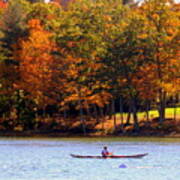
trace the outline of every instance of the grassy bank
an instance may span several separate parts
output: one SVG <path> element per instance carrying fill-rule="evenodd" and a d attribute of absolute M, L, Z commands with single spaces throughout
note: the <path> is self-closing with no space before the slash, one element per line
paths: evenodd
<path fill-rule="evenodd" d="M 167 135 L 176 136 L 180 137 L 180 107 L 175 108 L 166 108 L 166 112 L 165 110 L 166 115 L 166 119 L 162 125 L 159 125 L 158 120 L 158 111 L 156 110 L 150 110 L 149 113 L 149 121 L 147 121 L 147 116 L 146 112 L 138 112 L 138 117 L 139 121 L 140 131 L 138 134 L 139 135 L 149 135 L 147 136 L 155 135 L 159 136 Z M 132 133 L 130 132 L 133 132 L 133 120 L 132 115 L 130 119 L 130 124 L 127 126 L 123 127 L 124 129 L 122 133 L 120 128 L 121 126 L 121 118 L 119 113 L 117 113 L 116 116 L 116 120 L 117 126 L 116 124 L 117 129 L 115 130 L 114 123 L 114 119 L 108 119 L 104 122 L 98 124 L 95 128 L 97 131 L 97 133 L 99 129 L 99 133 L 102 129 L 103 126 L 105 135 L 106 134 L 112 133 L 115 131 L 119 131 L 120 133 L 120 135 L 127 134 L 127 135 Z M 126 121 L 128 115 L 127 113 L 123 113 L 124 124 Z M 175 121 L 174 116 L 176 113 L 176 119 Z"/>
<path fill-rule="evenodd" d="M 180 107 L 175 108 L 177 109 L 173 108 L 166 108 L 165 113 L 166 118 L 174 118 L 174 114 L 176 110 L 176 115 L 177 117 L 175 118 L 180 119 Z M 150 119 L 157 118 L 158 116 L 158 110 L 151 110 L 150 109 L 149 114 Z M 138 112 L 137 114 L 140 121 L 145 120 L 146 118 L 146 112 Z M 127 113 L 123 113 L 124 118 L 127 118 Z M 120 118 L 120 114 L 118 113 L 116 114 L 117 118 Z M 132 118 L 131 116 L 131 120 L 132 122 Z"/>

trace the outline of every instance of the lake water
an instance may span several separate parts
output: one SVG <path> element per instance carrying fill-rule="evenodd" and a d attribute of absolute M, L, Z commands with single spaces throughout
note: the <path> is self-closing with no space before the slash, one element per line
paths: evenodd
<path fill-rule="evenodd" d="M 173 139 L 127 138 L 60 138 L 56 139 L 46 138 L 42 139 L 18 138 L 0 138 L 0 180 L 180 180 L 180 139 Z M 150 154 L 142 159 L 79 159 L 73 158 L 68 154 L 72 153 L 84 155 L 99 155 L 104 145 L 107 145 L 114 154 L 119 154 L 128 155 L 142 153 L 148 153 Z M 120 168 L 121 165 L 125 165 L 127 168 Z"/>

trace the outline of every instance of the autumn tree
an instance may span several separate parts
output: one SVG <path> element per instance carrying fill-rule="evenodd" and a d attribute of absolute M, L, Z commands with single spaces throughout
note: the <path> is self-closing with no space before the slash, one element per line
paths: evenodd
<path fill-rule="evenodd" d="M 143 20 L 142 18 L 137 16 L 133 13 L 128 21 L 126 22 L 127 24 L 123 30 L 124 31 L 119 31 L 119 33 L 118 37 L 114 38 L 113 43 L 109 49 L 107 60 L 105 61 L 107 68 L 107 74 L 109 74 L 109 76 L 113 76 L 111 79 L 113 85 L 112 86 L 116 92 L 116 96 L 114 97 L 122 96 L 125 100 L 126 98 L 126 103 L 132 108 L 132 112 L 134 121 L 134 126 L 137 131 L 139 129 L 137 113 L 137 104 L 139 96 L 138 92 L 133 82 L 134 79 L 139 67 L 142 65 L 144 59 L 142 58 L 144 50 L 143 48 L 143 44 L 141 42 L 138 38 L 138 37 L 142 32 L 143 28 Z"/>
<path fill-rule="evenodd" d="M 53 103 L 52 97 L 53 89 L 51 81 L 52 77 L 52 73 L 54 60 L 52 54 L 55 49 L 55 44 L 51 40 L 52 34 L 44 29 L 41 25 L 39 20 L 34 19 L 28 22 L 28 27 L 29 35 L 25 39 L 21 39 L 18 44 L 14 52 L 14 57 L 19 60 L 20 81 L 17 82 L 16 87 L 23 90 L 28 93 L 28 96 L 34 100 L 38 106 L 44 109 L 49 104 Z"/>
<path fill-rule="evenodd" d="M 25 35 L 25 19 L 27 11 L 26 12 L 28 4 L 25 1 L 21 0 L 17 0 L 20 2 L 14 1 L 16 0 L 11 0 L 10 2 L 9 0 L 8 6 L 2 15 L 1 20 L 1 26 L 0 30 L 2 34 L 0 44 L 3 50 L 4 55 L 6 56 L 8 60 L 12 60 L 12 53 L 13 45 L 18 41 L 16 40 Z"/>
<path fill-rule="evenodd" d="M 149 53 L 147 56 L 148 59 L 151 59 L 151 63 L 148 65 L 150 69 L 151 77 L 154 76 L 153 84 L 151 88 L 157 92 L 157 100 L 159 107 L 159 119 L 161 124 L 165 118 L 165 114 L 166 100 L 168 95 L 174 93 L 178 91 L 179 84 L 174 83 L 179 81 L 179 76 L 178 78 L 177 72 L 179 57 L 178 47 L 179 39 L 178 41 L 179 33 L 179 28 L 178 30 L 179 22 L 179 17 L 178 12 L 174 9 L 176 5 L 175 5 L 173 1 L 165 0 L 147 0 L 140 8 L 140 13 L 144 15 L 146 19 L 146 24 L 148 31 L 147 41 L 149 48 Z"/>
<path fill-rule="evenodd" d="M 59 46 L 64 48 L 68 55 L 69 60 L 67 60 L 69 68 L 68 76 L 67 93 L 68 96 L 65 98 L 65 102 L 72 103 L 76 103 L 78 108 L 82 115 L 82 109 L 91 109 L 92 105 L 96 105 L 102 108 L 108 101 L 110 94 L 106 91 L 108 87 L 106 82 L 103 82 L 100 78 L 99 72 L 102 67 L 102 60 L 106 51 L 108 40 L 111 38 L 110 31 L 113 31 L 113 27 L 111 24 L 116 22 L 122 17 L 119 17 L 119 13 L 122 13 L 121 8 L 121 1 L 115 0 L 108 2 L 97 1 L 95 2 L 90 2 L 86 0 L 82 0 L 70 5 L 68 9 L 62 17 L 59 29 L 57 40 Z M 113 37 L 115 34 L 115 29 L 112 35 Z M 114 12 L 115 7 L 118 9 Z"/>
<path fill-rule="evenodd" d="M 16 103 L 14 98 L 14 94 L 16 94 L 16 91 L 13 86 L 15 81 L 19 78 L 18 70 L 18 61 L 13 56 L 13 48 L 14 46 L 17 42 L 20 37 L 24 37 L 26 33 L 25 31 L 26 27 L 25 24 L 25 20 L 28 4 L 25 0 L 20 0 L 16 1 L 12 0 L 8 2 L 8 5 L 6 9 L 4 9 L 3 14 L 2 12 L 0 23 L 1 23 L 0 32 L 0 69 L 1 69 L 0 73 L 1 91 L 1 95 L 6 97 L 8 96 L 10 109 L 14 107 L 12 106 Z"/>
<path fill-rule="evenodd" d="M 60 5 L 52 3 L 43 3 L 39 2 L 37 3 L 33 3 L 30 10 L 27 15 L 27 22 L 32 19 L 39 19 L 43 25 L 45 29 L 52 32 L 56 30 L 54 28 L 60 23 L 58 22 L 61 16 L 61 13 L 62 9 Z"/>

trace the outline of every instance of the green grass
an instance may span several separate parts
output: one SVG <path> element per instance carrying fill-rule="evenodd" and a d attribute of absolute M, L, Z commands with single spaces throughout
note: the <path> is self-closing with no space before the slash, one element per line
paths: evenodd
<path fill-rule="evenodd" d="M 176 109 L 172 108 L 166 108 L 166 113 L 165 111 L 166 115 L 166 118 L 173 118 L 174 116 L 174 110 Z M 158 114 L 158 110 L 151 110 L 150 109 L 149 114 L 150 119 L 155 118 L 159 116 Z M 138 112 L 138 115 L 139 119 L 146 119 L 146 112 Z M 177 107 L 176 110 L 176 116 L 180 118 L 180 107 Z M 127 117 L 127 113 L 123 113 L 124 116 Z M 118 114 L 117 112 L 117 119 L 120 115 L 119 112 Z"/>

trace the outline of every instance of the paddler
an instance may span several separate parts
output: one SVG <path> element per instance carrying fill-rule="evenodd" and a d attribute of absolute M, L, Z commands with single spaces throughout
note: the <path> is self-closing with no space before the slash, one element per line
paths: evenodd
<path fill-rule="evenodd" d="M 111 155 L 113 154 L 109 152 L 106 145 L 105 147 L 104 145 L 104 147 L 101 153 L 103 157 L 106 157 Z"/>

